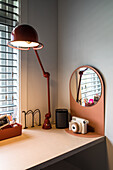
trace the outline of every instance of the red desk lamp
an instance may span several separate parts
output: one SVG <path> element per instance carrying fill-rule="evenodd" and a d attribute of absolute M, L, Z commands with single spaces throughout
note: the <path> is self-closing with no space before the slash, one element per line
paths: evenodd
<path fill-rule="evenodd" d="M 48 99 L 48 112 L 45 116 L 44 124 L 43 125 L 43 129 L 49 129 L 51 128 L 51 124 L 49 118 L 50 120 L 51 115 L 50 108 L 50 87 L 49 83 L 50 75 L 48 72 L 45 72 L 44 68 L 38 54 L 37 50 L 41 49 L 43 48 L 43 44 L 39 42 L 38 41 L 38 35 L 35 29 L 29 25 L 21 24 L 23 25 L 18 25 L 20 26 L 15 27 L 11 34 L 11 40 L 12 41 L 8 42 L 8 46 L 12 48 L 15 48 L 21 50 L 30 50 L 28 49 L 33 48 L 34 51 L 37 57 L 39 63 L 43 73 L 43 75 L 46 79 L 47 77 L 47 83 Z"/>

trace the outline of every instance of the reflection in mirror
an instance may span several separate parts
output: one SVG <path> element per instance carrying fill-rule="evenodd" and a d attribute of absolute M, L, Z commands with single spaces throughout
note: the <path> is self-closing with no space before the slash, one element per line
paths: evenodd
<path fill-rule="evenodd" d="M 97 74 L 91 69 L 87 67 L 82 67 L 78 69 L 73 73 L 73 74 L 71 78 L 71 91 L 72 95 L 76 102 L 78 102 L 80 105 L 85 106 L 92 106 L 96 104 L 99 100 L 101 96 L 101 83 L 99 78 Z"/>

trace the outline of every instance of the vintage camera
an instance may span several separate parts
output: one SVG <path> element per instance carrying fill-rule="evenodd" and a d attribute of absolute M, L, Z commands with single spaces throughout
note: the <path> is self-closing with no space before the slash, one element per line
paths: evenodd
<path fill-rule="evenodd" d="M 88 120 L 81 118 L 73 116 L 72 115 L 72 119 L 69 123 L 69 130 L 71 130 L 76 133 L 80 133 L 85 134 L 87 133 L 87 124 L 90 122 Z"/>

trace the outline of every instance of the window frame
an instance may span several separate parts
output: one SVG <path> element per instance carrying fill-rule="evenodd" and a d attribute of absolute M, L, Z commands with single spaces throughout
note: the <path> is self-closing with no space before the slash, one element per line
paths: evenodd
<path fill-rule="evenodd" d="M 16 115 L 17 121 L 17 122 L 21 122 L 21 113 L 20 115 L 21 107 L 21 103 L 20 105 L 21 101 L 21 94 L 20 96 L 21 92 L 20 94 L 21 89 L 20 91 L 21 87 L 21 68 L 20 70 L 21 66 L 21 56 L 20 58 L 21 52 L 20 54 L 19 50 L 17 50 L 17 91 L 16 89 L 17 95 L 17 106 L 14 110 L 14 113 L 18 115 Z M 20 10 L 21 4 L 20 0 L 15 0 L 18 1 L 18 5 L 17 9 L 18 7 L 19 16 L 19 20 L 18 24 L 20 21 Z M 6 2 L 2 2 L 0 3 L 7 6 L 4 7 L 7 7 L 4 9 L 8 9 L 9 6 L 11 6 L 11 5 L 7 5 L 8 1 L 9 0 L 4 1 Z M 9 18 L 11 19 L 7 18 L 5 15 L 2 17 L 0 17 L 5 19 L 6 18 L 12 21 L 14 20 L 16 21 L 15 19 Z M 6 39 L 8 38 L 4 37 L 4 40 L 8 41 Z M 4 26 L 5 24 L 7 28 L 7 22 L 6 25 L 4 22 Z M 10 49 L 7 53 L 9 54 Z M 13 17 L 14 17 L 14 16 L 12 13 Z M 5 47 L 8 48 L 10 47 Z M 11 13 L 10 11 L 9 13 Z M 13 64 L 12 65 L 13 67 Z M 7 102 L 7 99 L 6 100 Z"/>

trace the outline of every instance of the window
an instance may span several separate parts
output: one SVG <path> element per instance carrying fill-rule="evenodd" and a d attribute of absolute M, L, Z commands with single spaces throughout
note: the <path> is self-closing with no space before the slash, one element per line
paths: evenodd
<path fill-rule="evenodd" d="M 81 81 L 81 94 L 82 104 L 84 107 L 84 99 L 87 99 L 89 101 L 90 99 L 94 99 L 95 98 L 93 97 L 98 95 L 100 98 L 101 94 L 101 84 L 100 80 L 98 76 L 93 70 L 89 69 L 87 69 L 82 76 Z M 81 71 L 85 68 L 81 69 L 79 70 Z"/>
<path fill-rule="evenodd" d="M 15 109 L 17 108 L 19 101 L 19 96 L 18 98 L 19 93 L 18 86 L 19 82 L 18 65 L 19 67 L 18 56 L 18 50 L 10 48 L 7 45 L 8 41 L 10 41 L 10 36 L 13 28 L 18 24 L 19 20 L 19 0 L 0 0 L 0 115 L 7 114 L 11 114 L 15 113 Z"/>

